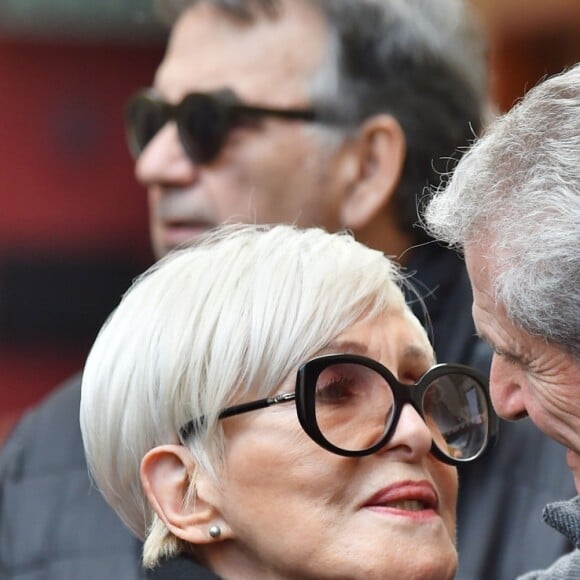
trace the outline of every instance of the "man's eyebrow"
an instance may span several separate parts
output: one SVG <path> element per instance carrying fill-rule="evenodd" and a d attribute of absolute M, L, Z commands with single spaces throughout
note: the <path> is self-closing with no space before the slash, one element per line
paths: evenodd
<path fill-rule="evenodd" d="M 498 346 L 484 333 L 477 331 L 476 332 L 477 337 L 487 344 L 495 354 L 503 357 L 509 361 L 520 365 L 524 366 L 528 364 L 527 360 L 521 355 L 516 353 L 515 349 L 509 347 L 505 349 Z"/>

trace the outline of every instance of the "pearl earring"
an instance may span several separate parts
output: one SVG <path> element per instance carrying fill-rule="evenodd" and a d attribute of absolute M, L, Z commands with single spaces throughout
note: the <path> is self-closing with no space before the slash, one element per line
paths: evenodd
<path fill-rule="evenodd" d="M 218 538 L 221 534 L 221 528 L 217 525 L 213 525 L 211 526 L 210 526 L 208 531 L 210 536 L 213 538 Z"/>

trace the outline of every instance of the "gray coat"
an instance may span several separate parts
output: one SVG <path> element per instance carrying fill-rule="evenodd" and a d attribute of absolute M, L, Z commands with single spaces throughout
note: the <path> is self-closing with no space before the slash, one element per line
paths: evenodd
<path fill-rule="evenodd" d="M 78 420 L 80 400 L 80 375 L 73 378 L 21 421 L 0 454 L 0 580 L 136 580 L 142 577 L 140 570 L 140 544 L 127 530 L 89 482 Z"/>
<path fill-rule="evenodd" d="M 547 505 L 543 513 L 543 517 L 546 523 L 568 538 L 575 547 L 573 551 L 559 559 L 548 569 L 534 571 L 522 576 L 517 580 L 576 580 L 580 578 L 580 496 L 576 496 L 573 500 L 557 502 Z"/>

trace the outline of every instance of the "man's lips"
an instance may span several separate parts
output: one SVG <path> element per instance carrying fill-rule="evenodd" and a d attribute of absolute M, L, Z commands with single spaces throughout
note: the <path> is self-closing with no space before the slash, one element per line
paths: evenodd
<path fill-rule="evenodd" d="M 193 239 L 205 232 L 215 227 L 213 223 L 197 221 L 187 222 L 176 222 L 164 222 L 162 225 L 162 232 L 163 240 L 166 246 L 174 247 Z"/>
<path fill-rule="evenodd" d="M 215 225 L 213 222 L 202 220 L 194 220 L 196 219 L 188 220 L 178 219 L 172 220 L 166 219 L 161 222 L 165 229 L 184 229 L 182 230 L 191 229 L 202 229 L 206 230 L 215 227 Z"/>
<path fill-rule="evenodd" d="M 408 511 L 414 512 L 427 510 L 436 512 L 438 509 L 438 499 L 437 494 L 432 484 L 427 481 L 407 481 L 398 482 L 380 490 L 376 493 L 364 503 L 363 507 L 368 508 L 384 508 L 393 510 Z"/>

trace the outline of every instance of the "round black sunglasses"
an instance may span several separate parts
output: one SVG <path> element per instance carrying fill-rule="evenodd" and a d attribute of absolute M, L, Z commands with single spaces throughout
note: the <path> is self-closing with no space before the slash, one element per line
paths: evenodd
<path fill-rule="evenodd" d="M 386 445 L 395 431 L 404 405 L 409 404 L 419 413 L 432 434 L 431 453 L 440 461 L 453 465 L 473 461 L 482 455 L 495 439 L 499 422 L 490 402 L 487 380 L 477 371 L 464 365 L 440 364 L 431 368 L 414 384 L 401 383 L 385 366 L 370 358 L 348 354 L 333 354 L 317 357 L 305 363 L 298 371 L 295 391 L 229 407 L 220 412 L 219 419 L 257 410 L 273 405 L 295 401 L 298 419 L 303 429 L 310 438 L 326 450 L 342 456 L 355 457 L 373 454 Z M 179 430 L 182 443 L 203 428 L 205 421 L 203 417 L 190 421 Z"/>
<path fill-rule="evenodd" d="M 181 102 L 175 105 L 165 102 L 151 89 L 145 89 L 133 96 L 129 101 L 125 110 L 125 130 L 129 149 L 134 158 L 138 158 L 148 144 L 167 122 L 172 120 L 176 122 L 181 143 L 189 158 L 196 163 L 209 163 L 217 157 L 225 142 L 231 129 L 237 126 L 254 122 L 267 117 L 315 122 L 330 122 L 330 118 L 324 118 L 312 109 L 282 109 L 257 106 L 242 103 L 232 91 L 226 89 L 207 93 L 192 93 L 185 96 Z"/>

